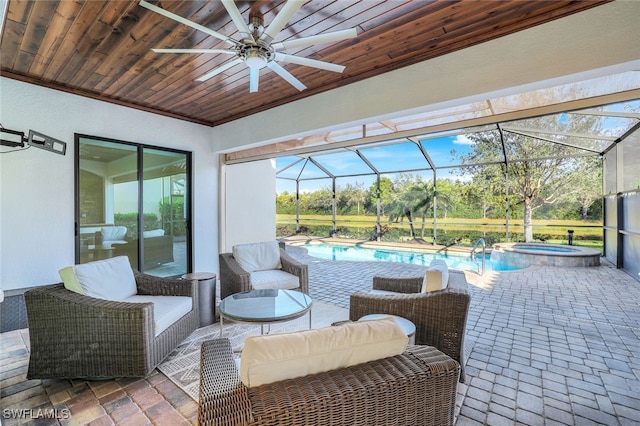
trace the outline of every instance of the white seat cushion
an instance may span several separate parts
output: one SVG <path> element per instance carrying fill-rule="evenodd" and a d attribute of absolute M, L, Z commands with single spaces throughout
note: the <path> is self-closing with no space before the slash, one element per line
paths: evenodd
<path fill-rule="evenodd" d="M 75 265 L 64 268 L 59 271 L 60 276 L 64 283 L 65 288 L 74 292 L 101 299 L 117 301 L 123 300 L 138 293 L 134 275 L 129 260 L 128 256 L 118 256 L 112 258 Z"/>
<path fill-rule="evenodd" d="M 296 276 L 281 270 L 267 270 L 263 271 L 255 271 L 250 274 L 250 283 L 253 289 L 259 290 L 260 289 L 295 289 L 300 287 L 299 277 Z"/>
<path fill-rule="evenodd" d="M 191 311 L 192 307 L 192 298 L 183 296 L 163 296 L 141 295 L 134 295 L 124 300 L 125 302 L 138 303 L 153 303 L 154 333 L 156 337 L 178 320 Z"/>
<path fill-rule="evenodd" d="M 162 229 L 153 229 L 155 230 L 151 230 L 143 231 L 143 238 L 147 238 L 163 236 L 165 235 L 165 231 Z"/>
<path fill-rule="evenodd" d="M 265 242 L 244 244 L 240 244 L 233 247 L 233 256 L 242 268 L 249 273 L 256 271 L 280 269 L 281 265 L 280 260 L 280 249 L 277 241 L 269 241 Z"/>
<path fill-rule="evenodd" d="M 408 337 L 391 316 L 384 319 L 349 323 L 342 325 L 290 333 L 276 334 L 248 337 L 245 341 L 240 364 L 240 377 L 245 386 L 252 387 L 297 377 L 329 371 L 401 354 L 406 349 Z"/>

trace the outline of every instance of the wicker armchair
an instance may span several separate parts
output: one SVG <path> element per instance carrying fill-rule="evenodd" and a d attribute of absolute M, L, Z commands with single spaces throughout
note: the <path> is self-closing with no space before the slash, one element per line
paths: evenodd
<path fill-rule="evenodd" d="M 152 303 L 132 303 L 99 299 L 80 294 L 67 290 L 62 283 L 32 289 L 24 293 L 28 320 L 30 344 L 30 357 L 27 378 L 74 378 L 145 377 L 185 338 L 199 326 L 198 307 L 198 287 L 194 281 L 163 278 L 137 273 L 135 277 L 138 295 L 188 296 L 193 298 L 192 310 L 155 337 Z"/>
<path fill-rule="evenodd" d="M 464 272 L 450 271 L 447 289 L 426 293 L 421 293 L 423 277 L 407 278 L 373 277 L 373 289 L 394 292 L 399 294 L 375 294 L 359 292 L 350 295 L 350 320 L 356 321 L 363 316 L 376 313 L 385 313 L 403 317 L 413 322 L 416 327 L 415 344 L 434 346 L 461 364 L 460 382 L 465 383 L 465 365 L 464 344 L 465 330 L 470 302 L 470 294 Z"/>
<path fill-rule="evenodd" d="M 201 373 L 198 419 L 200 425 L 276 425 L 280 426 L 383 425 L 452 425 L 454 418 L 456 391 L 459 373 L 459 364 L 435 348 L 427 346 L 410 346 L 403 354 L 349 367 L 250 388 L 245 387 L 240 380 L 229 339 L 218 339 L 204 342 L 201 352 Z"/>
<path fill-rule="evenodd" d="M 220 278 L 220 294 L 221 300 L 232 294 L 253 290 L 250 281 L 250 273 L 244 270 L 234 258 L 232 253 L 221 253 L 219 256 Z M 297 290 L 301 291 L 308 295 L 309 291 L 309 281 L 308 266 L 299 262 L 287 253 L 284 249 L 280 248 L 280 258 L 282 270 L 298 277 L 299 278 L 300 286 Z"/>

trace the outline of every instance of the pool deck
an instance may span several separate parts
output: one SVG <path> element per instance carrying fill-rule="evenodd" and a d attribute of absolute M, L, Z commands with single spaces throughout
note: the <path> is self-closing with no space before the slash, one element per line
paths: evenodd
<path fill-rule="evenodd" d="M 640 425 L 640 282 L 603 260 L 599 267 L 566 268 L 534 266 L 518 271 L 477 273 L 465 271 L 472 297 L 466 334 L 467 384 L 458 384 L 457 426 L 478 425 Z M 64 406 L 71 409 L 71 419 L 58 421 L 52 419 L 42 424 L 140 425 L 145 424 L 197 425 L 197 404 L 158 370 L 145 379 L 124 379 L 89 382 L 81 380 L 57 381 L 25 380 L 28 357 L 28 336 L 25 329 L 0 334 L 2 348 L 0 363 L 2 367 L 0 408 L 33 409 L 40 407 Z M 351 292 L 370 289 L 372 277 L 377 274 L 414 276 L 425 270 L 422 266 L 385 262 L 344 262 L 311 258 L 301 247 L 286 247 L 293 256 L 310 265 L 310 296 L 315 300 L 347 307 Z M 29 424 L 29 419 L 22 418 L 2 418 L 2 425 Z"/>
<path fill-rule="evenodd" d="M 487 272 L 483 277 L 474 272 L 465 271 L 472 297 L 467 327 L 466 347 L 468 384 L 459 384 L 456 425 L 640 425 L 640 282 L 603 259 L 601 266 L 569 268 L 535 265 L 519 271 Z M 312 299 L 347 307 L 350 293 L 360 290 L 369 291 L 373 275 L 415 276 L 425 270 L 423 266 L 384 262 L 333 261 L 310 257 L 302 247 L 286 247 L 290 253 L 310 266 L 310 294 Z"/>

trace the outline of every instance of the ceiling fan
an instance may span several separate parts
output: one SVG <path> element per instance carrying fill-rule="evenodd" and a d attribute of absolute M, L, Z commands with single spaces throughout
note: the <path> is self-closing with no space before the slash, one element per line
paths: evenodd
<path fill-rule="evenodd" d="M 335 42 L 356 37 L 358 32 L 354 28 L 274 43 L 273 41 L 291 18 L 302 6 L 306 0 L 288 0 L 269 25 L 265 28 L 262 16 L 257 14 L 252 14 L 247 24 L 233 0 L 220 0 L 224 6 L 241 35 L 243 39 L 237 40 L 229 37 L 159 7 L 144 0 L 141 0 L 139 4 L 147 9 L 208 34 L 232 45 L 229 49 L 151 49 L 157 53 L 196 53 L 229 54 L 235 57 L 197 79 L 197 81 L 205 81 L 240 63 L 244 63 L 250 69 L 250 92 L 258 92 L 259 73 L 262 68 L 268 67 L 301 92 L 307 87 L 277 62 L 291 63 L 339 73 L 343 72 L 344 66 L 285 53 L 285 51 L 325 43 Z"/>

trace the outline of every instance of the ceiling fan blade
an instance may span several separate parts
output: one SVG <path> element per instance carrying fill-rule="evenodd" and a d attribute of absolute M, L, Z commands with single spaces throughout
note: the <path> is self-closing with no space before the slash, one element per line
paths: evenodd
<path fill-rule="evenodd" d="M 153 48 L 152 51 L 156 53 L 193 53 L 216 54 L 237 54 L 236 50 L 226 49 L 201 49 L 197 48 L 191 49 L 183 49 L 175 48 L 177 49 L 167 48 L 166 49 L 160 48 Z"/>
<path fill-rule="evenodd" d="M 300 91 L 306 90 L 306 86 L 290 73 L 281 66 L 273 61 L 267 62 L 267 66 L 292 85 Z"/>
<path fill-rule="evenodd" d="M 195 80 L 198 81 L 205 81 L 213 77 L 218 74 L 219 74 L 232 67 L 243 62 L 242 58 L 237 58 L 227 62 Z"/>
<path fill-rule="evenodd" d="M 306 0 L 288 0 L 282 9 L 278 13 L 274 19 L 260 36 L 260 39 L 268 43 L 270 43 L 284 27 L 293 16 L 302 6 Z"/>
<path fill-rule="evenodd" d="M 341 73 L 345 70 L 345 66 L 331 63 L 293 55 L 286 54 L 278 52 L 275 56 L 275 60 L 285 62 L 306 66 L 312 67 L 334 72 Z"/>
<path fill-rule="evenodd" d="M 215 37 L 226 42 L 236 45 L 238 44 L 238 42 L 222 34 L 175 14 L 159 7 L 144 0 L 140 0 L 139 5 L 159 14 L 164 16 L 195 29 Z"/>
<path fill-rule="evenodd" d="M 272 45 L 275 50 L 284 50 L 297 49 L 319 44 L 341 41 L 344 40 L 357 37 L 357 31 L 354 27 L 350 29 L 343 30 L 322 34 L 276 43 Z"/>
<path fill-rule="evenodd" d="M 259 79 L 259 69 L 257 68 L 250 68 L 250 93 L 253 93 L 258 91 Z"/>
<path fill-rule="evenodd" d="M 248 39 L 254 41 L 252 33 L 242 16 L 234 1 L 235 0 L 221 0 L 222 4 L 226 8 L 227 12 L 244 39 Z"/>

